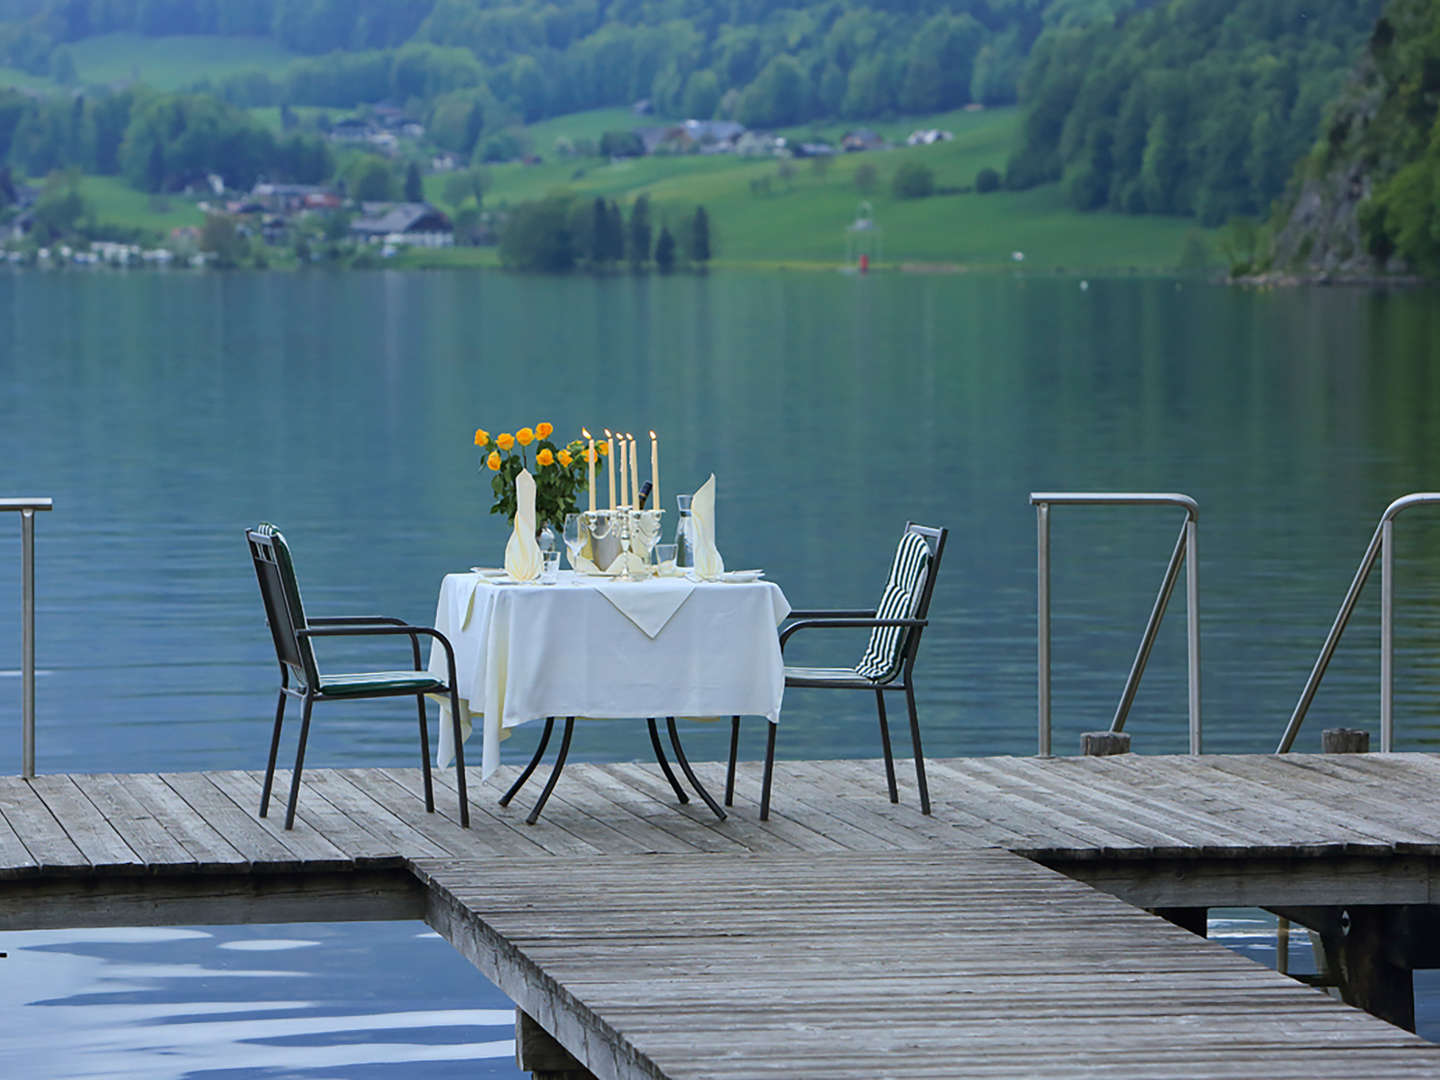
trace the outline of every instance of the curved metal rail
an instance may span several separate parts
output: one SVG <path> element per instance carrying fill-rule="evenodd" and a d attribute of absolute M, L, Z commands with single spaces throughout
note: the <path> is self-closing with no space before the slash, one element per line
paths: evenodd
<path fill-rule="evenodd" d="M 1068 493 L 1042 492 L 1029 495 L 1037 513 L 1037 612 L 1038 696 L 1038 755 L 1050 756 L 1051 744 L 1049 548 L 1049 508 L 1054 505 L 1147 505 L 1178 506 L 1187 513 L 1111 724 L 1111 731 L 1122 731 L 1183 562 L 1186 568 L 1189 735 L 1190 753 L 1199 754 L 1202 748 L 1197 539 L 1198 505 L 1192 497 L 1176 493 Z"/>
<path fill-rule="evenodd" d="M 33 778 L 35 774 L 35 667 L 34 602 L 34 516 L 37 511 L 49 511 L 53 509 L 53 501 L 49 498 L 0 498 L 0 511 L 18 511 L 21 516 L 22 552 L 22 777 Z"/>
<path fill-rule="evenodd" d="M 1381 752 L 1393 751 L 1393 709 L 1394 519 L 1403 511 L 1413 506 L 1440 503 L 1440 492 L 1409 493 L 1393 501 L 1383 513 L 1280 741 L 1275 753 L 1289 752 L 1375 562 L 1379 557 L 1382 569 L 1381 596 L 1380 716 L 1381 726 Z"/>

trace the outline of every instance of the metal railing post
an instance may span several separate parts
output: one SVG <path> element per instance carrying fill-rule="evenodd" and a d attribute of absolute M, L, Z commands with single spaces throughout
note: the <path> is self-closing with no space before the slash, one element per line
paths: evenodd
<path fill-rule="evenodd" d="M 1190 754 L 1202 754 L 1200 641 L 1198 604 L 1199 598 L 1197 537 L 1199 523 L 1192 512 L 1187 518 L 1185 527 L 1186 549 L 1187 649 L 1189 724 Z"/>
<path fill-rule="evenodd" d="M 1377 559 L 1382 563 L 1380 676 L 1381 688 L 1381 752 L 1393 752 L 1393 715 L 1394 519 L 1403 511 L 1413 506 L 1440 503 L 1440 492 L 1420 492 L 1405 495 L 1393 501 L 1383 513 L 1303 689 L 1275 752 L 1289 752 L 1357 603 L 1360 594 Z"/>
<path fill-rule="evenodd" d="M 1051 755 L 1050 578 L 1049 508 L 1053 505 L 1166 505 L 1184 508 L 1186 516 L 1110 727 L 1112 732 L 1122 731 L 1182 564 L 1187 563 L 1187 605 L 1189 752 L 1199 754 L 1202 748 L 1197 548 L 1198 506 L 1192 497 L 1174 493 L 1031 493 L 1030 500 L 1037 510 L 1037 651 L 1039 663 L 1039 755 Z"/>
<path fill-rule="evenodd" d="M 1394 599 L 1394 518 L 1386 518 L 1381 527 L 1381 547 L 1380 670 L 1380 752 L 1391 752 L 1393 748 L 1393 635 Z"/>
<path fill-rule="evenodd" d="M 1038 756 L 1051 756 L 1050 653 L 1050 610 L 1049 591 L 1050 577 L 1049 554 L 1049 505 L 1044 502 L 1037 502 L 1037 649 L 1038 671 Z"/>
<path fill-rule="evenodd" d="M 52 500 L 48 498 L 0 498 L 0 511 L 19 511 L 21 518 L 21 622 L 22 747 L 21 762 L 21 776 L 28 779 L 35 777 L 35 597 L 34 542 L 35 512 L 52 510 Z"/>

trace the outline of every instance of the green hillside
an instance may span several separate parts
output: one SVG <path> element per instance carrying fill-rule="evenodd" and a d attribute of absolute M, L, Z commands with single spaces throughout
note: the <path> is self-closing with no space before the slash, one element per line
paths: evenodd
<path fill-rule="evenodd" d="M 174 91 L 206 79 L 215 82 L 246 71 L 280 71 L 295 55 L 268 38 L 191 35 L 148 37 L 133 33 L 115 33 L 87 38 L 64 47 L 76 72 L 72 81 L 81 85 L 111 85 L 138 81 L 158 90 Z"/>

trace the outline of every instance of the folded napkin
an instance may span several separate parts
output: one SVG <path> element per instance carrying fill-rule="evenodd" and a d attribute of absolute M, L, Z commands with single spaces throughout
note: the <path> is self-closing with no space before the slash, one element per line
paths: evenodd
<path fill-rule="evenodd" d="M 650 638 L 655 638 L 675 613 L 689 598 L 695 587 L 694 583 L 681 579 L 667 579 L 633 583 L 600 582 L 594 586 L 620 612 Z"/>
<path fill-rule="evenodd" d="M 507 543 L 504 564 L 506 572 L 516 581 L 532 581 L 539 578 L 542 567 L 541 553 L 535 538 L 535 480 L 528 470 L 523 470 L 516 476 L 516 509 L 513 534 Z"/>
<path fill-rule="evenodd" d="M 694 569 L 697 576 L 704 580 L 717 580 L 724 572 L 724 562 L 715 545 L 715 477 L 713 473 L 695 494 L 690 502 L 695 544 Z"/>

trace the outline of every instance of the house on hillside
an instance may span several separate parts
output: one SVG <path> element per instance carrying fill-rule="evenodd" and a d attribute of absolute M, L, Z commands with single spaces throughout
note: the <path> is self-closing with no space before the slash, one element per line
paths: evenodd
<path fill-rule="evenodd" d="M 305 210 L 336 209 L 342 204 L 338 193 L 327 187 L 318 185 L 284 184 L 260 182 L 253 187 L 247 202 L 257 204 L 264 210 L 276 213 L 293 213 Z"/>
<path fill-rule="evenodd" d="M 953 133 L 945 130 L 933 128 L 913 131 L 906 139 L 906 145 L 910 146 L 929 145 L 953 139 Z"/>
<path fill-rule="evenodd" d="M 885 146 L 884 139 L 872 129 L 862 128 L 846 132 L 841 138 L 841 149 L 847 152 L 855 152 L 880 149 Z"/>
<path fill-rule="evenodd" d="M 368 204 L 363 205 L 363 214 L 350 223 L 350 233 L 361 241 L 399 246 L 449 247 L 454 243 L 453 225 L 443 212 L 426 203 Z"/>

